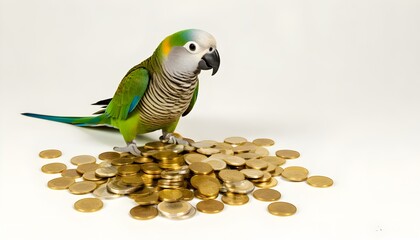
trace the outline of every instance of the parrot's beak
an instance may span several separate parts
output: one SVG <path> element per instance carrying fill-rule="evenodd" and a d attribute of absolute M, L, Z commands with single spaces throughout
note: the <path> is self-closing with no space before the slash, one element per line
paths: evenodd
<path fill-rule="evenodd" d="M 212 74 L 213 76 L 218 71 L 220 63 L 220 57 L 218 52 L 216 49 L 212 52 L 206 53 L 201 59 L 199 62 L 198 67 L 198 68 L 202 70 L 206 70 L 213 69 Z"/>

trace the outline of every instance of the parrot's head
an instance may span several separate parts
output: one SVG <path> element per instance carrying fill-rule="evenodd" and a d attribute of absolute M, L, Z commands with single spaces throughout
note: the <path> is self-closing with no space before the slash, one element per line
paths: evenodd
<path fill-rule="evenodd" d="M 189 29 L 187 30 L 179 31 L 165 38 L 154 53 L 159 55 L 160 59 L 162 59 L 163 66 L 165 70 L 177 75 L 180 74 L 195 74 L 195 75 L 199 74 L 201 70 L 206 70 L 213 69 L 212 74 L 213 75 L 217 72 L 220 64 L 220 58 L 216 46 L 216 40 L 212 35 L 204 31 L 196 29 Z"/>

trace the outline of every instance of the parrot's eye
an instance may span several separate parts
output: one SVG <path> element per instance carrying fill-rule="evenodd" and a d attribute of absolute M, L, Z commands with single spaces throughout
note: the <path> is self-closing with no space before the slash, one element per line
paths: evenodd
<path fill-rule="evenodd" d="M 189 46 L 190 51 L 195 51 L 196 49 L 196 45 L 193 43 L 192 42 Z"/>
<path fill-rule="evenodd" d="M 211 46 L 209 49 L 209 52 L 212 52 L 213 50 L 213 48 Z"/>

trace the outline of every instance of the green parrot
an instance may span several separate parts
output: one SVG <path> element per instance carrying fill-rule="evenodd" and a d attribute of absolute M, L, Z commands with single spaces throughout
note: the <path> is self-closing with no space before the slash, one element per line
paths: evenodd
<path fill-rule="evenodd" d="M 114 151 L 127 152 L 137 156 L 141 154 L 134 140 L 138 134 L 142 134 L 158 130 L 162 130 L 161 140 L 177 144 L 188 144 L 185 140 L 173 134 L 181 116 L 187 115 L 192 109 L 197 99 L 199 84 L 198 75 L 200 71 L 212 69 L 212 76 L 219 70 L 220 58 L 216 46 L 216 40 L 212 35 L 202 30 L 194 29 L 189 29 L 177 32 L 165 38 L 150 57 L 129 70 L 120 83 L 113 97 L 93 104 L 96 105 L 103 105 L 103 109 L 97 112 L 97 116 L 79 117 L 68 117 L 44 115 L 31 113 L 22 113 L 22 115 L 43 119 L 71 124 L 78 126 L 109 126 L 119 129 L 127 145 L 123 147 L 114 147 Z"/>

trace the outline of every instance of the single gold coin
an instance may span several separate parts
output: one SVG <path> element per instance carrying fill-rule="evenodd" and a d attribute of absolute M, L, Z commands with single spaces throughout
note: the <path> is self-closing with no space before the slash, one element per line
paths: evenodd
<path fill-rule="evenodd" d="M 242 137 L 229 137 L 225 139 L 224 142 L 229 144 L 236 145 L 240 145 L 247 142 L 247 139 Z"/>
<path fill-rule="evenodd" d="M 246 142 L 233 148 L 233 150 L 235 153 L 239 153 L 252 152 L 256 150 L 257 146 L 254 144 L 250 142 Z"/>
<path fill-rule="evenodd" d="M 221 152 L 220 151 L 220 149 L 212 148 L 198 148 L 196 151 L 201 154 L 207 155 L 207 156 Z"/>
<path fill-rule="evenodd" d="M 121 166 L 131 164 L 135 161 L 134 160 L 133 158 L 125 157 L 120 157 L 122 158 L 115 159 L 111 161 L 111 164 L 115 166 Z"/>
<path fill-rule="evenodd" d="M 260 138 L 253 140 L 253 143 L 258 146 L 271 146 L 275 144 L 274 140 L 266 138 Z"/>
<path fill-rule="evenodd" d="M 160 175 L 162 171 L 162 170 L 157 163 L 144 163 L 146 164 L 142 164 L 141 167 L 142 171 L 148 174 L 158 174 Z"/>
<path fill-rule="evenodd" d="M 247 178 L 251 179 L 255 179 L 262 178 L 264 176 L 264 172 L 260 170 L 254 169 L 243 169 L 239 172 L 243 173 L 246 177 Z"/>
<path fill-rule="evenodd" d="M 96 158 L 94 156 L 88 155 L 79 155 L 74 157 L 70 160 L 73 165 L 78 165 L 90 163 L 94 163 L 96 162 Z"/>
<path fill-rule="evenodd" d="M 190 180 L 191 184 L 194 188 L 198 189 L 200 185 L 204 185 L 208 183 L 208 182 L 212 182 L 216 184 L 219 189 L 221 186 L 221 185 L 218 179 L 214 177 L 207 175 L 194 175 Z"/>
<path fill-rule="evenodd" d="M 82 199 L 81 199 L 76 202 L 75 201 L 74 207 L 77 211 L 82 212 L 95 212 L 103 208 L 103 203 L 100 199 L 96 198 L 84 198 Z"/>
<path fill-rule="evenodd" d="M 159 141 L 154 141 L 156 142 L 150 142 L 145 144 L 144 148 L 154 150 L 162 150 L 166 148 L 164 147 L 171 144 L 167 144 Z"/>
<path fill-rule="evenodd" d="M 324 188 L 329 187 L 333 185 L 333 181 L 331 178 L 324 176 L 310 176 L 306 181 L 309 185 L 315 187 Z"/>
<path fill-rule="evenodd" d="M 80 178 L 81 177 L 81 173 L 80 175 L 76 170 L 77 169 L 67 169 L 61 172 L 61 174 L 62 177 L 70 177 L 74 179 Z"/>
<path fill-rule="evenodd" d="M 84 194 L 94 191 L 97 186 L 97 184 L 93 182 L 89 181 L 82 181 L 80 182 L 76 182 L 69 186 L 69 190 L 72 194 L 81 195 L 79 194 Z"/>
<path fill-rule="evenodd" d="M 120 153 L 116 152 L 104 152 L 100 154 L 99 154 L 98 158 L 101 160 L 110 161 L 117 159 L 121 157 Z"/>
<path fill-rule="evenodd" d="M 268 205 L 268 211 L 272 214 L 278 216 L 290 216 L 296 213 L 297 209 L 293 204 L 286 202 L 274 202 Z"/>
<path fill-rule="evenodd" d="M 205 213 L 207 213 L 212 214 L 221 212 L 224 208 L 224 204 L 221 202 L 217 200 L 211 199 L 207 199 L 209 200 L 204 200 L 199 202 L 196 206 L 198 211 Z"/>
<path fill-rule="evenodd" d="M 227 155 L 223 155 L 225 156 L 221 159 L 224 160 L 228 165 L 232 166 L 237 167 L 243 166 L 246 162 L 245 159 L 242 158 L 242 157 Z"/>
<path fill-rule="evenodd" d="M 262 170 L 266 169 L 268 167 L 268 163 L 267 162 L 260 159 L 250 159 L 252 160 L 247 160 L 246 162 L 246 166 L 249 168 L 253 169 Z"/>
<path fill-rule="evenodd" d="M 256 147 L 256 149 L 251 152 L 253 152 L 259 155 L 260 156 L 268 156 L 269 154 L 269 150 L 264 147 Z"/>
<path fill-rule="evenodd" d="M 183 196 L 182 192 L 179 190 L 168 189 L 164 189 L 159 192 L 159 198 L 161 201 L 172 202 L 180 201 Z"/>
<path fill-rule="evenodd" d="M 190 154 L 185 154 L 184 157 L 186 163 L 189 164 L 193 163 L 194 162 L 200 162 L 205 159 L 207 159 L 207 156 L 202 154 L 194 153 L 188 153 Z"/>
<path fill-rule="evenodd" d="M 260 156 L 259 154 L 251 152 L 246 152 L 242 153 L 239 153 L 234 156 L 240 157 L 246 160 L 249 160 L 255 158 L 259 158 Z"/>
<path fill-rule="evenodd" d="M 132 185 L 143 185 L 143 179 L 141 174 L 137 174 L 135 175 L 123 176 L 121 179 L 122 183 Z"/>
<path fill-rule="evenodd" d="M 299 166 L 293 166 L 285 168 L 281 174 L 284 178 L 290 181 L 300 182 L 306 180 L 309 172 L 307 169 Z"/>
<path fill-rule="evenodd" d="M 217 196 L 219 192 L 219 184 L 216 183 L 212 181 L 208 181 L 203 184 L 198 185 L 197 191 L 198 190 L 200 194 L 208 197 Z"/>
<path fill-rule="evenodd" d="M 137 204 L 142 205 L 149 205 L 158 204 L 159 202 L 159 196 L 157 192 L 153 192 L 148 195 L 137 197 L 133 200 L 135 200 Z"/>
<path fill-rule="evenodd" d="M 95 171 L 87 171 L 89 172 L 85 172 L 82 177 L 83 177 L 84 180 L 91 181 L 99 181 L 104 179 L 100 177 L 98 177 L 95 173 Z"/>
<path fill-rule="evenodd" d="M 65 164 L 61 163 L 60 163 L 54 162 L 56 163 L 50 163 L 45 165 L 41 167 L 42 172 L 49 174 L 61 173 L 63 171 L 67 168 Z"/>
<path fill-rule="evenodd" d="M 195 174 L 208 174 L 212 172 L 213 170 L 212 166 L 210 164 L 203 162 L 194 162 L 189 165 L 189 169 Z"/>
<path fill-rule="evenodd" d="M 254 182 L 254 185 L 257 187 L 265 189 L 270 188 L 277 186 L 278 183 L 277 179 L 273 178 L 272 177 L 269 181 L 265 182 Z"/>
<path fill-rule="evenodd" d="M 134 218 L 140 220 L 147 220 L 155 218 L 158 214 L 158 210 L 153 206 L 144 206 L 138 205 L 140 206 L 133 207 L 130 211 L 130 215 Z"/>
<path fill-rule="evenodd" d="M 239 171 L 238 170 L 224 169 L 219 172 L 219 178 L 225 182 L 236 182 L 241 181 L 245 179 L 245 175 Z"/>
<path fill-rule="evenodd" d="M 253 191 L 255 187 L 253 183 L 248 180 L 241 180 L 243 181 L 233 182 L 228 182 L 224 183 L 224 185 L 228 191 L 229 192 L 243 194 L 247 194 Z"/>
<path fill-rule="evenodd" d="M 58 177 L 60 178 L 56 178 L 49 181 L 47 185 L 50 189 L 57 190 L 62 190 L 66 189 L 75 182 L 74 178 L 68 177 Z"/>
<path fill-rule="evenodd" d="M 187 189 L 178 189 L 182 192 L 182 196 L 183 195 L 181 199 L 184 201 L 189 201 L 194 199 L 194 193 L 191 191 Z"/>
<path fill-rule="evenodd" d="M 296 151 L 292 150 L 279 150 L 274 154 L 279 157 L 285 159 L 295 159 L 299 157 L 300 155 L 300 153 Z"/>
<path fill-rule="evenodd" d="M 285 159 L 275 156 L 265 156 L 260 159 L 262 160 L 277 166 L 283 165 L 286 161 Z"/>
<path fill-rule="evenodd" d="M 261 201 L 276 201 L 280 199 L 281 198 L 281 194 L 277 190 L 271 189 L 259 189 L 253 192 L 253 194 L 254 198 Z"/>
<path fill-rule="evenodd" d="M 243 205 L 249 202 L 249 197 L 245 194 L 238 194 L 232 193 L 228 193 L 221 198 L 221 199 L 223 203 L 230 205 Z"/>
<path fill-rule="evenodd" d="M 141 167 L 141 165 L 137 164 L 127 164 L 129 165 L 124 165 L 119 167 L 118 169 L 118 173 L 121 175 L 131 175 L 135 174 L 140 171 Z"/>
<path fill-rule="evenodd" d="M 77 172 L 81 174 L 83 174 L 87 172 L 94 171 L 99 168 L 99 164 L 93 163 L 88 163 L 86 164 L 78 165 L 76 169 Z"/>
<path fill-rule="evenodd" d="M 51 159 L 60 157 L 62 154 L 63 153 L 59 150 L 53 149 L 47 149 L 49 150 L 44 150 L 39 153 L 39 157 L 46 159 Z"/>
<path fill-rule="evenodd" d="M 217 143 L 216 141 L 210 140 L 202 140 L 204 141 L 200 141 L 191 143 L 191 147 L 192 146 L 196 148 L 210 148 L 216 145 Z"/>
<path fill-rule="evenodd" d="M 284 169 L 280 167 L 276 167 L 273 173 L 270 174 L 275 177 L 276 176 L 280 176 L 281 174 L 284 170 Z"/>
<path fill-rule="evenodd" d="M 226 166 L 227 166 L 225 161 L 215 158 L 209 158 L 202 161 L 203 162 L 210 164 L 213 169 L 217 171 L 219 171 L 226 168 Z"/>
<path fill-rule="evenodd" d="M 107 167 L 100 167 L 95 170 L 95 174 L 99 177 L 103 178 L 107 178 L 116 176 L 118 172 L 117 168 L 113 166 L 109 166 Z"/>

